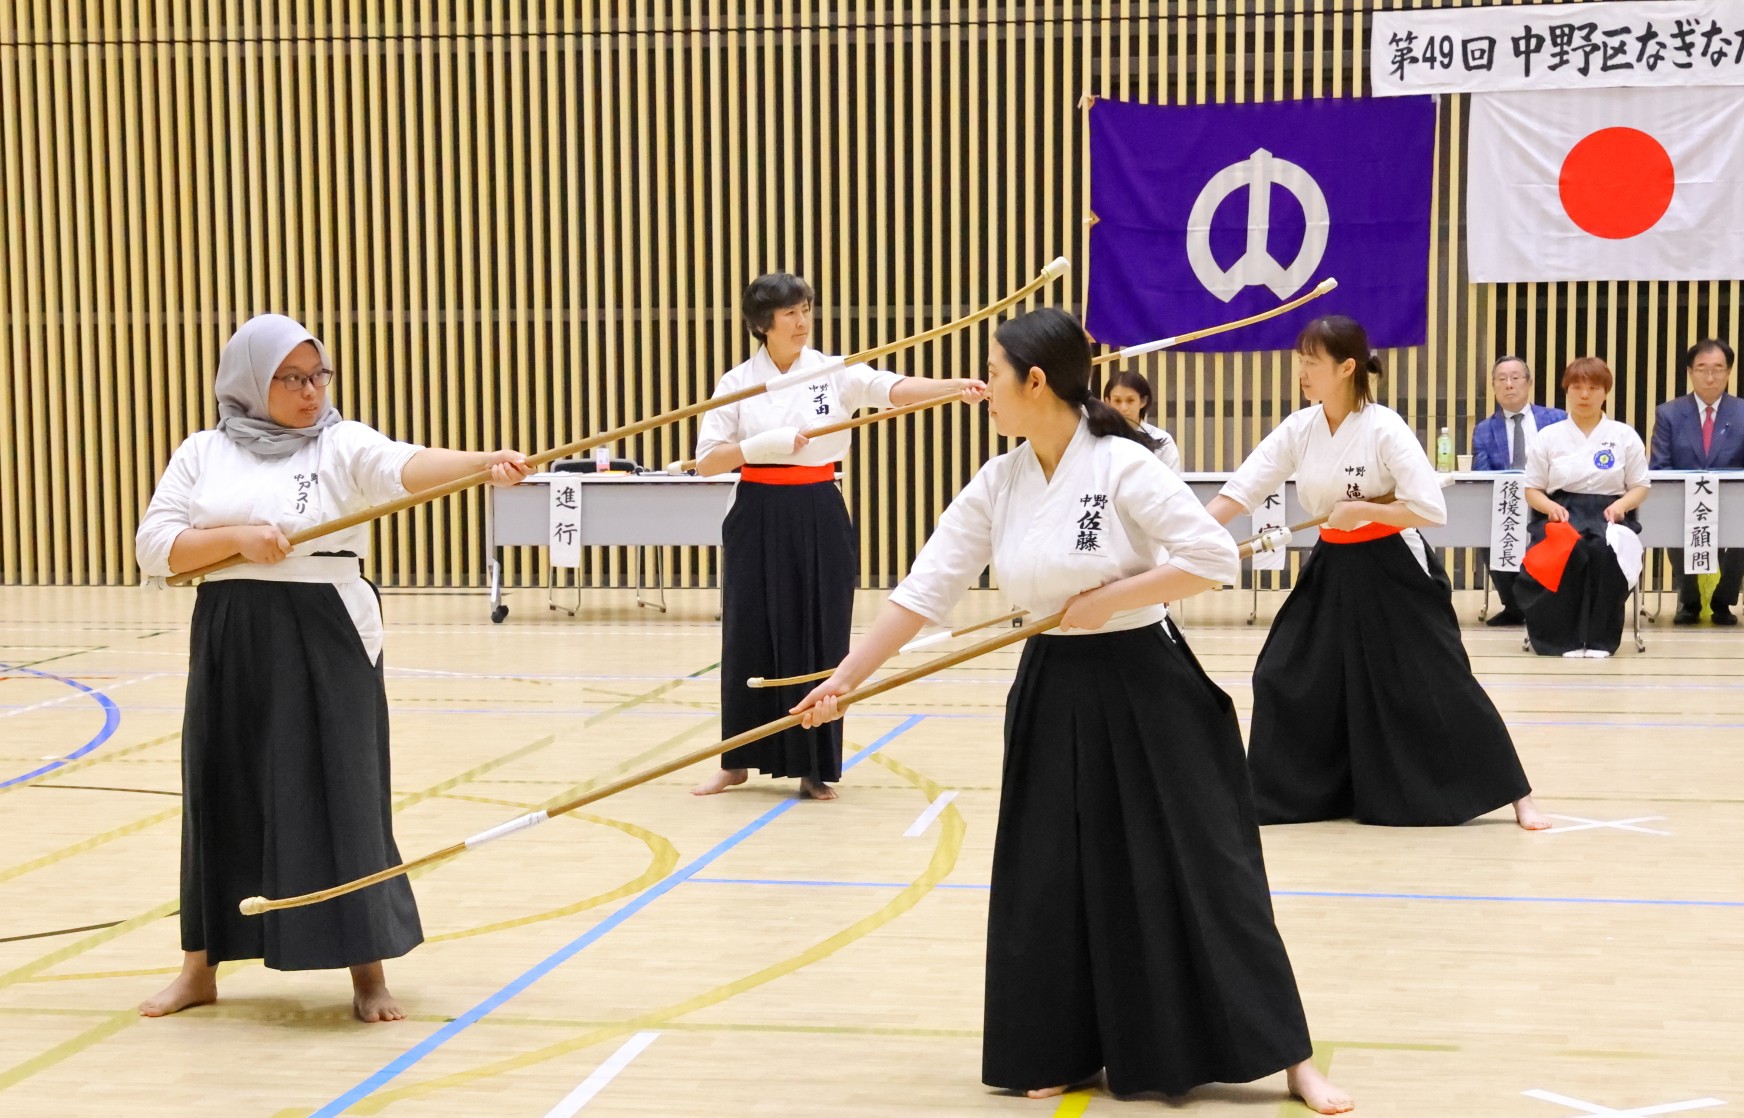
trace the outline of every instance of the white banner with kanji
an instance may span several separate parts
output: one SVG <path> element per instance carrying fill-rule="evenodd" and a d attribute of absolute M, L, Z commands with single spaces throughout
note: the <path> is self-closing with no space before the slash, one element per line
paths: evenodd
<path fill-rule="evenodd" d="M 568 476 L 553 481 L 549 488 L 549 541 L 550 562 L 553 568 L 577 568 L 580 564 L 579 523 L 579 482 Z"/>
<path fill-rule="evenodd" d="M 1371 92 L 1376 96 L 1438 93 L 1621 87 L 1744 86 L 1744 3 L 1739 0 L 1651 0 L 1628 2 L 1387 11 L 1374 13 L 1370 46 Z"/>
<path fill-rule="evenodd" d="M 1687 477 L 1684 484 L 1684 541 L 1683 574 L 1713 574 L 1719 572 L 1717 540 L 1719 531 L 1718 477 L 1710 472 Z"/>
<path fill-rule="evenodd" d="M 1286 527 L 1285 490 L 1281 485 L 1275 493 L 1268 495 L 1252 513 L 1252 535 L 1257 537 L 1269 530 Z M 1285 568 L 1286 554 L 1284 548 L 1265 551 L 1255 551 L 1251 559 L 1252 568 L 1256 570 L 1281 570 Z"/>
<path fill-rule="evenodd" d="M 1525 500 L 1525 483 L 1523 475 L 1516 474 L 1497 479 L 1493 484 L 1491 507 L 1491 534 L 1489 566 L 1491 570 L 1518 572 L 1527 543 L 1527 506 Z"/>

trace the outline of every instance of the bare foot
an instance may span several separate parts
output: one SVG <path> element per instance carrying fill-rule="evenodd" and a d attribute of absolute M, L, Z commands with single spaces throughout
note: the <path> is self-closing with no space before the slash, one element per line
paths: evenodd
<path fill-rule="evenodd" d="M 826 801 L 838 799 L 838 792 L 828 784 L 807 777 L 801 779 L 801 795 L 817 800 Z"/>
<path fill-rule="evenodd" d="M 367 1023 L 403 1020 L 406 1015 L 386 986 L 384 970 L 378 962 L 352 967 L 351 972 L 354 989 L 353 1011 L 360 1021 Z"/>
<path fill-rule="evenodd" d="M 191 1007 L 213 1003 L 217 1000 L 216 967 L 207 964 L 205 951 L 184 953 L 183 970 L 168 987 L 139 1004 L 139 1013 L 146 1017 L 163 1017 Z"/>
<path fill-rule="evenodd" d="M 1292 1095 L 1300 1099 L 1309 1109 L 1321 1114 L 1342 1114 L 1356 1109 L 1354 1099 L 1346 1092 L 1333 1085 L 1309 1060 L 1288 1069 L 1287 1076 L 1288 1087 Z"/>
<path fill-rule="evenodd" d="M 1056 1097 L 1068 1092 L 1092 1089 L 1100 1083 L 1103 1072 L 1099 1071 L 1085 1080 L 1066 1085 L 1026 1091 L 1026 1097 L 1033 1099 L 1044 1099 Z"/>
<path fill-rule="evenodd" d="M 744 769 L 723 769 L 707 780 L 693 788 L 692 794 L 698 796 L 718 794 L 729 787 L 745 783 L 748 778 L 748 772 Z"/>
<path fill-rule="evenodd" d="M 1521 828 L 1530 831 L 1550 830 L 1553 824 L 1537 807 L 1530 794 L 1514 803 L 1517 822 Z"/>

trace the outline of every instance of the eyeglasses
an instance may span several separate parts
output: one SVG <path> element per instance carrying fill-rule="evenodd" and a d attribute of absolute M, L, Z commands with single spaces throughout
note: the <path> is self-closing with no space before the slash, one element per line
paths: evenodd
<path fill-rule="evenodd" d="M 290 374 L 272 377 L 273 382 L 293 392 L 301 393 L 308 384 L 319 388 L 327 386 L 336 374 L 332 369 L 322 369 L 316 372 L 305 374 Z"/>
<path fill-rule="evenodd" d="M 1532 379 L 1528 376 L 1514 374 L 1516 375 L 1501 375 L 1493 378 L 1493 382 L 1498 385 L 1511 385 L 1528 383 Z"/>

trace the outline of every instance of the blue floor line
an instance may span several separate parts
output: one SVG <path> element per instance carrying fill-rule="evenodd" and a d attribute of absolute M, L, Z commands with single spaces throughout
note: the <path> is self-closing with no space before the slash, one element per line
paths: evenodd
<path fill-rule="evenodd" d="M 104 724 L 91 740 L 63 757 L 24 774 L 0 782 L 0 790 L 24 782 L 51 772 L 89 753 L 111 738 L 118 729 L 121 718 L 119 706 L 107 695 L 75 679 L 29 668 L 0 664 L 0 673 L 21 673 L 62 683 L 90 695 L 104 712 Z"/>
<path fill-rule="evenodd" d="M 571 941 L 485 999 L 441 1027 L 424 1040 L 312 1114 L 310 1118 L 334 1118 L 372 1094 L 605 935 L 796 806 L 799 799 L 785 799 L 704 854 L 641 893 L 579 937 Z M 845 772 L 925 719 L 925 715 L 913 715 L 843 763 Z"/>

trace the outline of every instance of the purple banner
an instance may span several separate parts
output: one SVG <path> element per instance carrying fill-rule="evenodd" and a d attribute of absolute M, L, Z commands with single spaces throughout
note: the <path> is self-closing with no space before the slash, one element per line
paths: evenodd
<path fill-rule="evenodd" d="M 1435 117 L 1431 96 L 1369 100 L 1314 100 L 1265 104 L 1165 107 L 1097 99 L 1090 109 L 1092 224 L 1086 326 L 1100 344 L 1120 346 L 1137 344 L 1260 313 L 1309 290 L 1330 275 L 1338 289 L 1286 316 L 1179 348 L 1203 353 L 1291 348 L 1302 325 L 1319 314 L 1348 314 L 1364 324 L 1375 347 L 1422 345 L 1425 341 Z"/>

